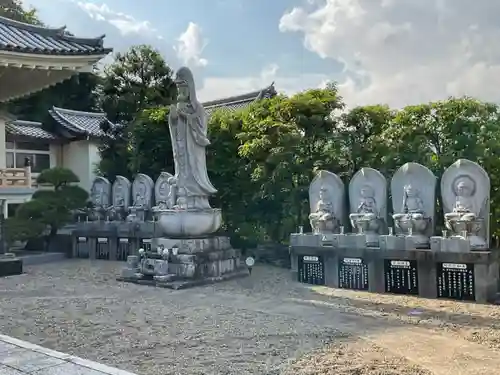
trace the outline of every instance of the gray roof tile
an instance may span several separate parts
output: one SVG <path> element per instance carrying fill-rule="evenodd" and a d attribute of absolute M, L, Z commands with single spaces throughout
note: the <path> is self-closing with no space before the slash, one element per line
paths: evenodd
<path fill-rule="evenodd" d="M 96 38 L 79 38 L 71 35 L 67 32 L 65 27 L 55 29 L 27 24 L 12 20 L 4 17 L 0 17 L 0 50 L 38 54 L 80 55 L 100 55 L 110 53 L 111 49 L 103 47 L 103 43 L 104 35 Z"/>
<path fill-rule="evenodd" d="M 231 111 L 236 111 L 244 108 L 248 106 L 253 102 L 257 100 L 266 98 L 270 98 L 276 95 L 276 91 L 274 87 L 274 82 L 271 85 L 261 90 L 256 91 L 236 96 L 210 101 L 203 103 L 204 108 L 208 117 L 217 109 L 221 109 Z"/>
<path fill-rule="evenodd" d="M 60 138 L 58 136 L 47 131 L 42 128 L 42 124 L 38 122 L 15 120 L 16 121 L 7 122 L 5 127 L 7 134 L 15 136 L 20 136 L 40 139 L 51 140 L 56 140 Z"/>
<path fill-rule="evenodd" d="M 56 121 L 65 128 L 72 133 L 97 137 L 107 136 L 105 132 L 102 131 L 101 127 L 104 122 L 108 122 L 111 126 L 115 126 L 107 120 L 105 113 L 78 111 L 53 107 L 49 112 L 54 119 Z"/>

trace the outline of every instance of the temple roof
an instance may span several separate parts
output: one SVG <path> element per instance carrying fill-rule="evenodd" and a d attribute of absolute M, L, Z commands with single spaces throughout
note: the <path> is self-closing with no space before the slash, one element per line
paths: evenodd
<path fill-rule="evenodd" d="M 29 137 L 47 140 L 58 140 L 62 139 L 82 136 L 87 137 L 105 137 L 110 136 L 102 130 L 102 124 L 107 122 L 111 127 L 117 126 L 108 120 L 105 113 L 101 112 L 87 112 L 53 107 L 49 111 L 50 116 L 64 129 L 63 134 L 60 135 L 43 130 L 41 123 L 35 122 L 15 120 L 6 123 L 6 130 L 9 135 Z M 235 111 L 247 107 L 254 101 L 266 98 L 271 98 L 277 94 L 273 84 L 263 89 L 245 94 L 202 103 L 208 115 L 217 109 L 222 109 L 230 111 Z M 57 133 L 61 132 L 56 129 Z"/>
<path fill-rule="evenodd" d="M 42 123 L 38 122 L 16 120 L 5 123 L 5 127 L 6 133 L 13 136 L 17 136 L 33 138 L 47 140 L 56 140 L 60 138 L 56 135 L 48 132 L 42 128 Z"/>
<path fill-rule="evenodd" d="M 217 109 L 222 109 L 230 111 L 234 111 L 245 108 L 250 105 L 254 101 L 266 98 L 270 98 L 276 95 L 277 93 L 274 86 L 274 81 L 271 85 L 263 89 L 240 95 L 216 100 L 210 101 L 203 103 L 204 108 L 208 116 Z"/>
<path fill-rule="evenodd" d="M 67 131 L 72 134 L 95 137 L 100 137 L 107 136 L 105 132 L 101 128 L 102 124 L 106 122 L 111 126 L 114 126 L 107 118 L 105 113 L 99 112 L 86 112 L 53 107 L 49 112 L 53 119 L 63 127 Z"/>
<path fill-rule="evenodd" d="M 73 36 L 66 31 L 66 27 L 56 28 L 49 28 L 27 24 L 9 19 L 4 17 L 0 17 L 0 50 L 33 54 L 56 55 L 100 55 L 109 53 L 112 50 L 103 47 L 103 43 L 104 35 L 96 38 L 81 38 Z"/>

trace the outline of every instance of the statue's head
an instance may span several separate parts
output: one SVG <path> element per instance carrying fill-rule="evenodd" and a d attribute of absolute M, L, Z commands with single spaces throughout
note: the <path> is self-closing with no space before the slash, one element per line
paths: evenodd
<path fill-rule="evenodd" d="M 415 197 L 418 195 L 418 191 L 414 188 L 413 187 L 411 184 L 408 184 L 404 186 L 404 190 L 405 194 L 409 197 Z"/>
<path fill-rule="evenodd" d="M 361 197 L 366 198 L 372 198 L 375 196 L 375 192 L 373 188 L 371 186 L 367 185 L 363 185 L 361 188 L 360 193 Z"/>
<path fill-rule="evenodd" d="M 178 96 L 177 98 L 178 102 L 196 102 L 196 94 L 195 87 L 194 78 L 190 69 L 186 67 L 182 67 L 177 71 L 175 79 L 175 83 L 177 87 L 178 92 Z"/>
<path fill-rule="evenodd" d="M 475 191 L 475 184 L 473 180 L 469 177 L 467 176 L 462 176 L 464 177 L 457 178 L 455 186 L 455 194 L 460 197 L 470 197 L 474 195 Z"/>

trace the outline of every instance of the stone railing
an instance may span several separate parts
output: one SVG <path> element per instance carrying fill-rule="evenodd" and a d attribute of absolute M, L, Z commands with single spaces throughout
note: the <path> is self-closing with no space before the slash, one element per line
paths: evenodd
<path fill-rule="evenodd" d="M 15 187 L 32 188 L 31 168 L 29 166 L 24 168 L 4 168 L 0 169 L 0 188 L 11 188 Z"/>

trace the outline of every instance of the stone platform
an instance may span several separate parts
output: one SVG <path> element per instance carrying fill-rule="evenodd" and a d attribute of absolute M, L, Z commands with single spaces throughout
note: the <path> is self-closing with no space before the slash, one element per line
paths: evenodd
<path fill-rule="evenodd" d="M 0 375 L 67 375 L 137 375 L 132 373 L 67 354 L 59 352 L 4 335 L 0 335 Z"/>
<path fill-rule="evenodd" d="M 209 237 L 184 239 L 162 238 L 156 238 L 152 239 L 151 249 L 140 256 L 132 255 L 127 258 L 127 267 L 123 269 L 122 273 L 117 280 L 174 289 L 185 288 L 218 282 L 234 278 L 248 276 L 249 274 L 247 267 L 241 262 L 241 251 L 232 248 L 228 237 L 220 236 L 213 236 Z M 168 255 L 159 255 L 156 250 L 160 248 L 169 249 Z"/>
<path fill-rule="evenodd" d="M 135 223 L 95 221 L 93 222 L 82 222 L 77 224 L 72 232 L 72 256 L 75 258 L 84 258 L 106 260 L 126 260 L 128 255 L 136 255 L 138 248 L 151 248 L 151 239 L 160 236 L 156 223 L 152 222 Z"/>
<path fill-rule="evenodd" d="M 125 277 L 121 276 L 117 277 L 117 281 L 129 282 L 141 285 L 146 285 L 159 287 L 176 290 L 212 284 L 242 277 L 245 277 L 249 275 L 248 269 L 240 269 L 240 270 L 219 276 L 201 278 L 199 279 L 194 279 L 176 280 L 173 278 L 169 281 L 156 280 L 151 278 L 143 278 L 142 276 L 132 277 Z"/>
<path fill-rule="evenodd" d="M 13 254 L 5 254 L 0 256 L 0 277 L 8 276 L 19 275 L 23 273 L 23 260 L 17 257 Z"/>
<path fill-rule="evenodd" d="M 491 302 L 495 300 L 498 293 L 500 253 L 496 251 L 442 252 L 421 249 L 417 250 L 382 250 L 378 248 L 340 248 L 319 243 L 308 246 L 290 245 L 291 267 L 293 278 L 303 282 L 339 288 L 355 289 L 378 293 L 392 292 L 392 293 L 417 295 L 428 298 L 448 298 L 475 301 L 481 303 Z"/>

